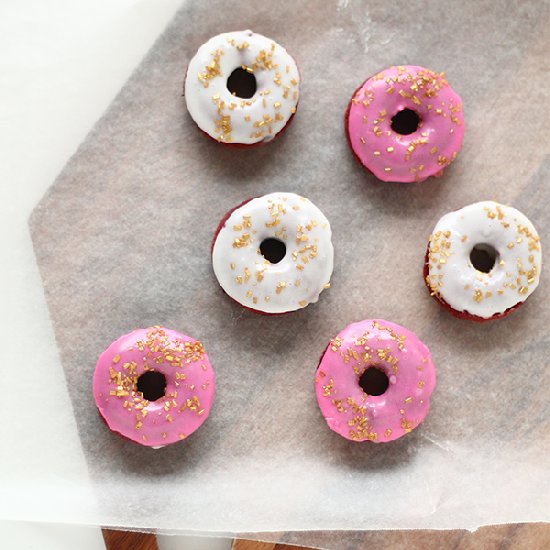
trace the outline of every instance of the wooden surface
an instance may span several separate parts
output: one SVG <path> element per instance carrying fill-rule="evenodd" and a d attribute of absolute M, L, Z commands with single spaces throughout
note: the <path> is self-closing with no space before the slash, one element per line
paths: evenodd
<path fill-rule="evenodd" d="M 142 533 L 138 532 L 120 531 L 109 529 L 102 529 L 102 532 L 105 543 L 106 550 L 158 550 L 158 547 L 155 534 Z"/>
<path fill-rule="evenodd" d="M 446 531 L 421 530 L 413 531 L 388 531 L 342 532 L 340 549 L 353 550 L 438 550 L 443 549 L 464 550 L 540 550 L 550 549 L 550 524 L 537 523 L 533 524 L 515 524 L 484 527 L 473 533 L 458 530 Z M 155 535 L 131 532 L 102 529 L 107 550 L 158 550 Z M 310 550 L 314 547 L 296 546 L 290 543 L 295 533 L 270 534 L 265 537 L 279 538 L 280 542 L 262 542 L 243 539 L 235 539 L 231 550 Z M 332 549 L 333 537 L 334 533 L 326 532 L 311 532 L 306 535 L 316 547 Z M 303 541 L 305 533 L 299 534 Z M 324 544 L 323 540 L 330 541 Z"/>
<path fill-rule="evenodd" d="M 298 547 L 294 545 L 281 544 L 277 543 L 271 543 L 263 542 L 241 539 L 236 539 L 233 543 L 232 550 L 300 550 L 298 549 L 304 550 L 304 547 Z"/>

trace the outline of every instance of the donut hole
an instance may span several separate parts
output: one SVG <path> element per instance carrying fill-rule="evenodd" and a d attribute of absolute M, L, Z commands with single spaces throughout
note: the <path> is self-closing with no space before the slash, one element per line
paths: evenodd
<path fill-rule="evenodd" d="M 483 273 L 489 273 L 493 268 L 497 260 L 498 253 L 493 246 L 485 243 L 475 244 L 470 253 L 470 261 L 475 269 Z"/>
<path fill-rule="evenodd" d="M 359 378 L 359 385 L 366 394 L 372 396 L 378 396 L 385 393 L 389 385 L 389 380 L 384 371 L 377 367 L 368 367 Z"/>
<path fill-rule="evenodd" d="M 148 371 L 138 377 L 137 384 L 137 388 L 138 392 L 142 393 L 144 399 L 151 401 L 155 401 L 165 395 L 166 385 L 166 379 L 165 375 L 157 371 Z"/>
<path fill-rule="evenodd" d="M 254 74 L 241 67 L 238 67 L 232 72 L 227 80 L 227 88 L 232 95 L 244 99 L 252 98 L 256 92 L 257 88 L 257 83 Z"/>
<path fill-rule="evenodd" d="M 260 252 L 266 260 L 273 264 L 277 264 L 279 262 L 285 257 L 286 253 L 286 246 L 284 242 L 278 239 L 274 238 L 267 238 L 262 241 L 260 245 Z"/>
<path fill-rule="evenodd" d="M 417 131 L 421 120 L 418 114 L 413 110 L 405 108 L 394 115 L 391 120 L 391 126 L 392 130 L 401 135 L 408 135 Z"/>

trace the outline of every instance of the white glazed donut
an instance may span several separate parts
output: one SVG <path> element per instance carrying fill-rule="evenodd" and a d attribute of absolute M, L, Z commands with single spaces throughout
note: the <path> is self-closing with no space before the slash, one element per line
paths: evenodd
<path fill-rule="evenodd" d="M 436 225 L 430 238 L 424 275 L 433 296 L 461 317 L 485 320 L 503 316 L 526 300 L 538 285 L 541 269 L 541 244 L 537 232 L 527 217 L 514 208 L 491 201 L 482 201 L 443 216 Z"/>
<path fill-rule="evenodd" d="M 333 268 L 333 249 L 330 224 L 321 211 L 307 199 L 292 193 L 275 192 L 249 201 L 232 211 L 221 223 L 213 243 L 212 254 L 213 268 L 220 285 L 229 296 L 247 308 L 270 314 L 284 313 L 302 308 L 317 301 L 322 290 L 328 287 Z"/>
<path fill-rule="evenodd" d="M 295 112 L 299 96 L 299 72 L 294 60 L 283 47 L 265 36 L 247 30 L 217 35 L 201 46 L 189 64 L 185 81 L 185 98 L 189 113 L 201 130 L 217 141 L 225 143 L 252 144 L 273 139 L 287 124 Z M 247 80 L 252 89 L 241 97 L 228 89 L 228 82 L 234 71 L 242 73 L 238 76 Z"/>

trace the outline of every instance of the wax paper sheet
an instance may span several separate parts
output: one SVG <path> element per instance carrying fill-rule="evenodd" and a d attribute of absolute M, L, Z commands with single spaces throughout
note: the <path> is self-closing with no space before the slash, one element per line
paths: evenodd
<path fill-rule="evenodd" d="M 507 2 L 223 2 L 217 0 L 186 3 L 33 213 L 29 225 L 93 490 L 94 506 L 78 508 L 78 495 L 62 486 L 61 494 L 74 508 L 72 517 L 81 522 L 135 528 L 232 532 L 410 528 L 473 528 L 486 523 L 550 520 L 550 404 L 549 271 L 543 270 L 539 289 L 520 310 L 504 320 L 482 325 L 456 320 L 430 299 L 421 276 L 428 235 L 441 214 L 475 201 L 493 198 L 523 210 L 538 228 L 544 248 L 549 238 L 550 148 L 548 137 L 549 3 L 535 1 L 512 5 Z M 332 225 L 336 259 L 331 288 L 315 304 L 295 313 L 270 318 L 245 311 L 223 294 L 211 270 L 210 245 L 216 224 L 226 211 L 246 198 L 280 190 L 306 195 L 326 214 Z M 318 410 L 313 389 L 314 369 L 329 339 L 350 322 L 365 318 L 389 319 L 412 329 L 430 348 L 439 375 L 430 413 L 422 427 L 392 444 L 350 443 L 328 430 Z M 217 374 L 217 392 L 211 415 L 206 424 L 186 441 L 157 451 L 128 443 L 109 432 L 98 417 L 91 392 L 92 374 L 98 354 L 118 335 L 151 324 L 163 324 L 202 340 Z M 383 184 L 361 169 L 348 150 L 343 131 L 343 114 L 353 90 L 369 75 L 393 64 L 417 64 L 443 72 L 462 98 L 467 130 L 462 151 L 442 178 L 411 185 Z M 285 45 L 298 62 L 302 76 L 300 104 L 291 128 L 271 144 L 247 149 L 226 148 L 203 137 L 187 114 L 181 92 L 186 64 L 199 45 L 218 32 L 247 28 L 271 37 Z M 337 535 L 332 547 L 345 547 Z"/>

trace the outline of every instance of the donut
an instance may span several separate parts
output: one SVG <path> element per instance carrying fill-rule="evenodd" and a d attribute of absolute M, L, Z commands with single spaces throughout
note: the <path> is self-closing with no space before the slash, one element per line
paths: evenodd
<path fill-rule="evenodd" d="M 517 309 L 538 286 L 541 269 L 541 244 L 537 231 L 527 217 L 516 209 L 493 201 L 482 201 L 444 215 L 437 223 L 430 236 L 424 267 L 424 278 L 431 295 L 451 313 L 457 317 L 482 322 L 503 317 Z"/>
<path fill-rule="evenodd" d="M 203 133 L 220 143 L 246 146 L 270 141 L 283 130 L 293 117 L 298 104 L 300 76 L 296 63 L 283 47 L 265 36 L 247 30 L 220 34 L 212 38 L 200 47 L 188 66 L 184 86 L 184 94 L 188 112 Z"/>
<path fill-rule="evenodd" d="M 345 128 L 349 145 L 356 159 L 369 171 L 382 181 L 403 182 L 420 182 L 431 176 L 441 176 L 444 168 L 455 159 L 461 147 L 464 131 L 464 125 L 460 98 L 449 85 L 443 73 L 437 73 L 421 67 L 408 65 L 391 67 L 366 80 L 354 93 L 348 105 L 345 117 Z"/>
<path fill-rule="evenodd" d="M 280 314 L 303 308 L 317 301 L 321 292 L 330 286 L 330 279 L 333 268 L 333 249 L 330 224 L 322 212 L 309 200 L 293 193 L 275 192 L 261 197 L 250 199 L 226 214 L 218 226 L 212 245 L 212 261 L 214 273 L 222 289 L 233 299 L 246 308 L 258 312 L 270 314 Z"/>
<path fill-rule="evenodd" d="M 124 438 L 148 447 L 160 448 L 184 439 L 198 429 L 208 417 L 214 397 L 215 379 L 212 367 L 201 342 L 173 330 L 157 326 L 136 330 L 122 336 L 112 343 L 100 356 L 97 362 L 93 378 L 93 394 L 100 416 L 111 430 Z"/>
<path fill-rule="evenodd" d="M 435 386 L 436 374 L 429 350 L 414 333 L 399 325 L 387 321 L 369 319 L 350 324 L 331 340 L 322 356 L 315 375 L 315 392 L 321 412 L 329 428 L 344 438 L 358 442 L 367 441 L 378 443 L 396 440 L 416 428 L 425 418 L 429 410 L 431 394 Z"/>

